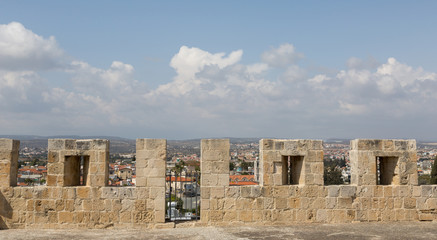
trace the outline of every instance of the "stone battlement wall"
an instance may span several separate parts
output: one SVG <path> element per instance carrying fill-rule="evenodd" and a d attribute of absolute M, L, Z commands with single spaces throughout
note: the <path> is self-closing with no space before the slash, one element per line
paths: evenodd
<path fill-rule="evenodd" d="M 417 186 L 416 144 L 414 140 L 367 140 L 359 139 L 351 141 L 351 185 L 323 186 L 323 149 L 321 140 L 294 140 L 264 139 L 260 141 L 259 186 L 229 186 L 229 139 L 202 139 L 201 144 L 201 219 L 194 225 L 277 224 L 288 224 L 305 222 L 338 223 L 362 221 L 437 221 L 437 185 Z M 53 139 L 49 140 L 48 186 L 26 187 L 16 187 L 17 166 L 19 142 L 11 139 L 0 139 L 0 228 L 135 228 L 168 227 L 173 225 L 165 222 L 165 179 L 166 139 L 137 139 L 137 187 L 105 187 L 108 180 L 109 141 L 105 140 L 87 140 Z"/>

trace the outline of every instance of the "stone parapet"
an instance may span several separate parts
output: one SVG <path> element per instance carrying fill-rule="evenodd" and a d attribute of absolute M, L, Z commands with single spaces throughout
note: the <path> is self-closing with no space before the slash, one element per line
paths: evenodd
<path fill-rule="evenodd" d="M 46 229 L 78 229 L 109 228 L 130 229 L 153 228 L 157 222 L 161 222 L 155 219 L 157 211 L 152 193 L 148 188 L 140 187 L 57 187 L 38 186 L 32 187 L 0 188 L 0 200 L 4 206 L 2 211 L 0 211 L 0 228 L 5 229 L 9 228 Z"/>
<path fill-rule="evenodd" d="M 201 197 L 200 220 L 191 226 L 261 225 L 305 223 L 391 222 L 396 221 L 437 221 L 437 185 L 417 186 L 416 145 L 415 140 L 371 140 L 359 139 L 351 141 L 352 185 L 323 186 L 323 149 L 321 140 L 288 140 L 264 139 L 260 141 L 260 186 L 229 186 L 230 142 L 226 139 L 203 139 L 201 143 Z M 104 228 L 133 229 L 173 227 L 173 223 L 165 223 L 165 170 L 167 143 L 165 139 L 137 139 L 137 187 L 107 187 L 109 140 L 49 139 L 48 168 L 48 186 L 14 187 L 16 179 L 19 141 L 0 138 L 0 229 L 14 228 L 39 229 L 83 229 Z"/>
<path fill-rule="evenodd" d="M 144 209 L 149 212 L 153 212 L 153 222 L 165 222 L 165 182 L 166 166 L 167 144 L 166 139 L 136 139 L 136 187 L 144 187 L 148 192 L 148 206 Z"/>
<path fill-rule="evenodd" d="M 95 139 L 85 139 L 81 140 L 67 139 L 48 139 L 48 162 L 47 167 L 48 171 L 47 178 L 47 185 L 50 186 L 98 186 L 106 186 L 109 178 L 109 140 Z"/>
<path fill-rule="evenodd" d="M 406 185 L 402 186 L 303 186 L 289 185 L 287 186 L 228 186 L 223 188 L 223 192 L 217 193 L 217 189 L 212 188 L 203 194 L 202 201 L 202 224 L 219 226 L 228 225 L 273 225 L 304 223 L 340 223 L 363 222 L 424 221 L 437 221 L 437 185 L 417 186 Z M 154 194 L 146 187 L 54 187 L 36 186 L 38 187 L 0 187 L 0 200 L 2 207 L 0 214 L 0 228 L 53 229 L 81 229 L 99 228 L 138 229 L 158 227 L 161 223 L 156 218 L 156 203 L 149 194 Z"/>
<path fill-rule="evenodd" d="M 437 221 L 437 186 L 413 186 L 409 185 L 401 186 L 347 186 L 343 185 L 337 186 L 302 186 L 291 185 L 287 186 L 234 186 L 226 187 L 224 197 L 217 199 L 210 199 L 207 209 L 208 224 L 221 226 L 232 225 L 259 225 L 309 223 L 337 223 L 370 222 L 419 221 Z"/>
<path fill-rule="evenodd" d="M 219 187 L 229 186 L 229 174 L 230 152 L 230 144 L 229 139 L 201 139 L 201 159 L 200 166 L 202 175 L 201 176 L 201 187 L 214 187 L 221 186 Z"/>
<path fill-rule="evenodd" d="M 18 163 L 19 149 L 20 143 L 18 140 L 6 139 L 2 138 L 0 141 L 0 187 L 16 186 L 17 182 Z"/>
<path fill-rule="evenodd" d="M 201 160 L 200 164 L 201 172 L 201 179 L 200 183 L 201 187 L 201 215 L 200 213 L 201 222 L 207 223 L 211 220 L 213 211 L 211 211 L 210 204 L 214 204 L 225 196 L 225 189 L 229 184 L 229 175 L 230 153 L 230 144 L 229 139 L 201 139 Z"/>
<path fill-rule="evenodd" d="M 323 185 L 323 144 L 321 140 L 295 140 L 288 139 L 284 140 L 278 139 L 261 139 L 259 144 L 260 148 L 259 176 L 258 177 L 260 185 L 267 186 L 290 185 Z"/>
<path fill-rule="evenodd" d="M 417 167 L 416 140 L 385 140 L 363 139 L 356 139 L 351 141 L 349 153 L 351 165 L 351 184 L 356 185 L 418 185 Z"/>

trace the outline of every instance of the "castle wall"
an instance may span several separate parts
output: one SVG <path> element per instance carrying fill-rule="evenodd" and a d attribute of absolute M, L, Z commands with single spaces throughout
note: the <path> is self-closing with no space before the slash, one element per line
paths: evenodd
<path fill-rule="evenodd" d="M 104 228 L 108 227 L 123 228 L 144 228 L 160 226 L 165 220 L 165 171 L 166 141 L 159 139 L 137 139 L 137 168 L 138 174 L 136 187 L 107 187 L 108 178 L 109 148 L 109 141 L 96 139 L 90 140 L 50 139 L 48 146 L 48 176 L 47 186 L 21 187 L 1 186 L 0 191 L 0 228 Z M 7 165 L 1 165 L 0 172 L 7 168 L 11 161 L 14 165 L 18 160 L 18 149 L 16 142 L 12 145 L 12 140 L 8 140 L 8 144 L 0 144 L 0 152 L 14 150 L 5 161 Z M 5 179 L 16 179 L 16 175 L 8 175 Z"/>
<path fill-rule="evenodd" d="M 203 139 L 201 143 L 201 219 L 195 225 L 285 224 L 302 223 L 337 223 L 379 221 L 437 221 L 437 185 L 417 186 L 417 171 L 414 166 L 416 150 L 415 140 L 352 140 L 351 145 L 351 160 L 354 179 L 351 185 L 323 186 L 323 157 L 322 142 L 317 140 L 284 140 L 264 139 L 260 141 L 260 186 L 229 186 L 229 139 Z M 69 228 L 145 228 L 174 226 L 165 222 L 165 175 L 166 139 L 137 139 L 137 187 L 106 187 L 109 144 L 108 140 L 49 140 L 49 153 L 48 186 L 15 187 L 19 142 L 8 139 L 0 139 L 0 228 Z M 87 178 L 77 182 L 77 169 Z M 378 176 L 377 161 L 381 163 L 378 171 L 387 173 Z M 82 168 L 76 167 L 79 160 Z"/>

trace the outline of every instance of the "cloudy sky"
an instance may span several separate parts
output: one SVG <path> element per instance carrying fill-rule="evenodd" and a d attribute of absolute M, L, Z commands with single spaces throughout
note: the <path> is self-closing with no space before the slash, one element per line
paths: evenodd
<path fill-rule="evenodd" d="M 223 137 L 266 137 L 289 138 L 415 138 L 421 140 L 437 140 L 437 24 L 437 1 L 216 1 L 210 4 L 203 1 L 5 1 L 0 1 L 0 134 L 51 135 L 100 135 L 133 138 L 160 138 L 177 139 Z"/>

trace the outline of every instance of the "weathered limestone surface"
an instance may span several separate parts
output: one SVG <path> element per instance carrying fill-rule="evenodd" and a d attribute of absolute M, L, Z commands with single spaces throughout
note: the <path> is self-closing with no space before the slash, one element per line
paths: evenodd
<path fill-rule="evenodd" d="M 137 139 L 136 144 L 136 172 L 137 176 L 136 183 L 136 187 L 144 187 L 144 188 L 148 195 L 144 203 L 144 208 L 141 208 L 143 214 L 147 217 L 149 212 L 152 218 L 152 222 L 162 223 L 165 222 L 165 179 L 167 143 L 165 139 Z"/>
<path fill-rule="evenodd" d="M 108 180 L 108 174 L 109 140 L 88 140 L 54 139 L 49 140 L 48 168 L 49 186 L 23 187 L 17 187 L 9 186 L 9 181 L 16 180 L 17 170 L 15 166 L 15 175 L 9 173 L 10 165 L 16 166 L 18 159 L 18 151 L 19 141 L 1 139 L 0 144 L 0 153 L 9 152 L 9 154 L 2 154 L 5 165 L 0 165 L 0 172 L 9 174 L 2 179 L 2 184 L 0 188 L 0 229 L 13 228 L 50 228 L 54 229 L 65 228 L 134 228 L 169 227 L 173 226 L 164 224 L 165 220 L 165 173 L 166 141 L 157 139 L 137 139 L 137 164 L 140 166 L 138 176 L 144 184 L 136 187 L 105 187 Z M 78 169 L 77 161 L 83 161 L 83 171 L 86 178 L 83 186 L 67 186 L 71 184 L 78 184 Z M 86 157 L 81 160 L 79 156 Z"/>
<path fill-rule="evenodd" d="M 213 225 L 230 225 L 250 223 L 267 225 L 271 224 L 310 223 L 338 223 L 384 221 L 437 221 L 437 186 L 415 186 L 409 185 L 399 186 L 304 186 L 288 185 L 290 186 L 231 186 L 225 188 L 225 197 L 216 200 L 210 199 L 209 209 L 208 224 Z"/>
<path fill-rule="evenodd" d="M 216 211 L 217 209 L 211 207 L 211 203 L 214 206 L 224 198 L 225 194 L 225 189 L 229 184 L 229 173 L 230 151 L 230 144 L 229 139 L 201 139 L 201 161 L 200 166 L 202 175 L 201 176 L 201 222 L 207 223 L 211 220 L 223 220 L 224 213 Z"/>
<path fill-rule="evenodd" d="M 377 175 L 377 157 L 384 163 L 385 169 L 384 167 L 380 169 L 381 179 L 384 185 L 417 185 L 418 183 L 417 173 L 416 140 L 385 140 L 363 139 L 356 139 L 351 141 L 350 152 L 349 151 L 351 166 L 351 185 L 377 185 L 378 178 Z"/>
<path fill-rule="evenodd" d="M 100 139 L 86 139 L 82 140 L 66 139 L 49 139 L 48 144 L 48 160 L 47 169 L 48 167 L 47 182 L 47 186 L 76 186 L 80 185 L 80 164 L 83 160 L 83 185 L 88 186 L 107 186 L 109 175 L 109 141 Z"/>
<path fill-rule="evenodd" d="M 16 186 L 17 182 L 18 162 L 19 150 L 19 146 L 20 142 L 16 140 L 8 139 L 0 139 L 0 187 Z"/>
<path fill-rule="evenodd" d="M 156 220 L 156 213 L 164 211 L 155 210 L 154 198 L 149 197 L 150 189 L 142 187 L 56 187 L 35 186 L 37 187 L 31 187 L 1 188 L 0 201 L 3 207 L 0 213 L 0 228 L 4 229 L 9 228 L 51 228 L 55 229 L 64 228 L 106 228 L 110 227 L 119 228 L 146 228 L 153 227 L 155 223 L 160 222 Z"/>
<path fill-rule="evenodd" d="M 347 185 L 323 186 L 323 153 L 321 141 L 307 140 L 260 140 L 260 150 L 262 157 L 261 185 L 255 186 L 229 186 L 229 140 L 217 139 L 207 139 L 201 141 L 201 220 L 192 225 L 260 225 L 306 223 L 328 223 L 414 221 L 437 221 L 437 185 L 429 185 L 417 186 L 417 173 L 412 165 L 415 161 L 416 148 L 414 140 L 355 140 L 351 141 L 352 168 L 355 175 L 353 184 Z M 102 179 L 106 179 L 107 165 L 107 158 L 109 142 L 105 140 L 81 140 L 57 139 L 49 141 L 49 175 L 53 178 L 49 186 L 26 187 L 14 187 L 16 176 L 19 142 L 8 139 L 0 139 L 0 175 L 1 179 L 0 192 L 0 228 L 56 229 L 101 228 L 161 228 L 174 226 L 165 222 L 165 175 L 166 139 L 137 139 L 137 187 L 106 187 Z M 70 173 L 64 170 L 69 161 L 77 161 L 77 156 L 88 156 L 82 161 L 89 161 L 87 179 L 85 186 L 66 186 L 66 178 Z M 302 156 L 303 163 L 298 185 L 283 185 L 284 156 Z M 376 185 L 376 157 L 388 162 L 387 167 L 393 170 L 390 185 Z M 72 164 L 68 168 L 76 168 Z M 304 178 L 299 182 L 303 173 Z"/>
<path fill-rule="evenodd" d="M 260 146 L 259 181 L 260 185 L 267 186 L 272 186 L 285 185 L 283 177 L 284 177 L 286 171 L 284 162 L 284 158 L 289 156 L 294 157 L 299 157 L 302 159 L 299 168 L 292 175 L 298 174 L 298 185 L 323 185 L 323 146 L 321 140 L 290 140 L 268 139 L 261 139 L 259 145 Z"/>

